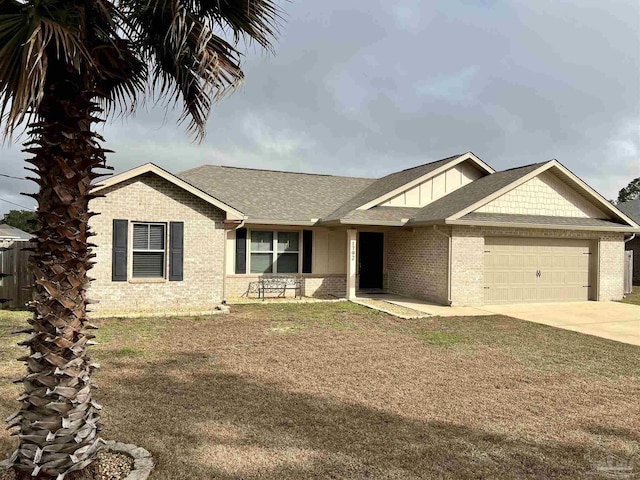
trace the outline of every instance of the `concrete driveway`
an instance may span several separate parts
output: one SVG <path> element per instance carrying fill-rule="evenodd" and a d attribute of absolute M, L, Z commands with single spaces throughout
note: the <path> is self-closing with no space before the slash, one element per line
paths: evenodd
<path fill-rule="evenodd" d="M 554 303 L 493 305 L 478 307 L 483 310 L 494 313 L 583 333 L 634 345 L 640 345 L 640 306 L 615 302 L 570 302 L 568 303 Z"/>
<path fill-rule="evenodd" d="M 640 346 L 640 306 L 615 302 L 592 302 L 540 303 L 497 305 L 489 305 L 473 307 L 441 306 L 433 303 L 392 294 L 371 294 L 364 298 L 375 298 L 394 304 L 436 316 L 483 316 L 496 314 L 503 315 L 596 336 L 621 342 Z"/>

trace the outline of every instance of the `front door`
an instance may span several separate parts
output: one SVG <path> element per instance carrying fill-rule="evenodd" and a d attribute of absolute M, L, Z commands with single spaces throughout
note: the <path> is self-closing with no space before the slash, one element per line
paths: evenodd
<path fill-rule="evenodd" d="M 384 234 L 380 232 L 359 232 L 359 273 L 360 277 L 359 284 L 359 289 L 374 288 L 383 288 L 383 266 L 384 244 Z"/>

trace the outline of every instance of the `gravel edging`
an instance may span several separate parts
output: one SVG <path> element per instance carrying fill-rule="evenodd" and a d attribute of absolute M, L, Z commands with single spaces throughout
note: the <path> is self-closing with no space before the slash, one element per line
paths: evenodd
<path fill-rule="evenodd" d="M 132 444 L 126 444 L 111 440 L 109 441 L 104 441 L 104 445 L 103 449 L 111 452 L 124 454 L 133 458 L 134 464 L 131 472 L 122 480 L 147 480 L 155 465 L 155 462 L 150 452 L 143 448 Z"/>

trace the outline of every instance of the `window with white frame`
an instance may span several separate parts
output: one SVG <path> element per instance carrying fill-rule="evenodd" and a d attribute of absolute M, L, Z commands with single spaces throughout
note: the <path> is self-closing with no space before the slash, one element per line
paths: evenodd
<path fill-rule="evenodd" d="M 300 243 L 300 233 L 296 231 L 280 231 L 276 232 L 272 231 L 251 231 L 250 273 L 299 273 Z"/>
<path fill-rule="evenodd" d="M 165 274 L 166 236 L 166 225 L 159 223 L 133 223 L 133 269 L 132 276 L 135 278 L 164 278 Z"/>

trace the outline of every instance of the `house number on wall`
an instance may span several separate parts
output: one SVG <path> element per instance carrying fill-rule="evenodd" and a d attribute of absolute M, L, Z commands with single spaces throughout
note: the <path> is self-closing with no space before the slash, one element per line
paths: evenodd
<path fill-rule="evenodd" d="M 354 261 L 356 260 L 356 243 L 357 242 L 353 241 L 351 243 L 351 260 Z"/>

